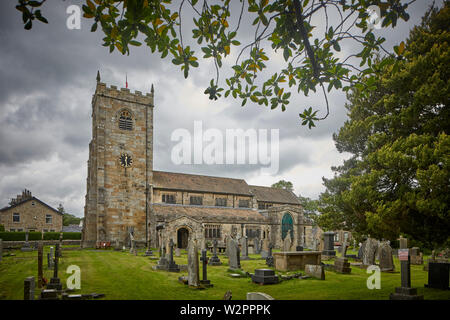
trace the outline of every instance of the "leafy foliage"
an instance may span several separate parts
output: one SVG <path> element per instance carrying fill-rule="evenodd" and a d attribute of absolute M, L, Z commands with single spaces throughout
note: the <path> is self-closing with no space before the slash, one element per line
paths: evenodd
<path fill-rule="evenodd" d="M 446 2 L 441 9 L 432 8 L 425 16 L 421 25 L 412 30 L 404 50 L 404 59 L 398 66 L 398 70 L 381 60 L 374 65 L 380 70 L 380 75 L 372 84 L 376 89 L 370 94 L 359 88 L 354 88 L 348 97 L 350 103 L 346 106 L 351 117 L 334 137 L 339 152 L 349 152 L 354 155 L 341 166 L 333 169 L 335 178 L 323 180 L 327 190 L 321 195 L 320 224 L 328 226 L 345 225 L 347 229 L 363 234 L 394 240 L 401 234 L 430 247 L 445 243 L 449 239 L 450 223 L 449 211 L 450 201 L 450 136 L 449 84 L 450 42 L 450 3 Z M 367 77 L 366 82 L 372 81 Z"/>
<path fill-rule="evenodd" d="M 334 89 L 347 92 L 356 85 L 371 91 L 376 71 L 372 66 L 374 58 L 381 53 L 389 55 L 392 59 L 385 60 L 385 64 L 397 64 L 403 53 L 406 44 L 396 46 L 394 55 L 382 47 L 385 38 L 375 36 L 372 30 L 372 18 L 368 10 L 372 5 L 379 8 L 383 27 L 395 27 L 399 19 L 408 20 L 407 10 L 409 3 L 402 3 L 398 0 L 390 0 L 383 2 L 379 0 L 353 1 L 332 0 L 326 1 L 292 0 L 242 0 L 238 1 L 222 0 L 211 1 L 185 0 L 176 1 L 166 0 L 86 0 L 86 4 L 82 6 L 84 17 L 93 21 L 91 28 L 92 33 L 100 29 L 104 33 L 103 44 L 111 52 L 117 50 L 123 54 L 129 54 L 131 46 L 140 46 L 144 43 L 154 52 L 160 53 L 162 58 L 167 58 L 179 67 L 187 79 L 191 69 L 199 67 L 199 59 L 213 62 L 216 73 L 205 92 L 212 101 L 224 95 L 240 100 L 243 107 L 248 101 L 273 109 L 280 108 L 285 111 L 294 90 L 306 96 L 319 88 L 323 92 L 327 113 L 319 118 L 318 111 L 309 106 L 299 115 L 302 125 L 315 126 L 315 122 L 326 118 L 330 112 L 327 93 Z M 238 37 L 245 21 L 251 21 L 253 38 L 249 43 L 241 43 L 243 37 Z M 275 73 L 269 71 L 270 55 L 274 61 L 278 53 L 282 54 L 284 66 Z M 28 7 L 38 6 L 44 2 L 19 0 L 19 9 L 28 17 Z M 224 67 L 224 59 L 236 57 L 235 61 L 227 64 L 232 75 L 220 81 L 220 69 Z M 186 36 L 186 13 L 193 15 L 193 27 L 189 41 L 183 41 Z M 352 46 L 351 54 L 344 55 L 346 46 Z M 362 76 L 369 77 L 369 81 L 360 81 Z M 26 29 L 31 28 L 31 24 L 25 24 Z M 328 17 L 337 17 L 336 22 Z"/>
<path fill-rule="evenodd" d="M 293 192 L 293 186 L 292 182 L 283 180 L 281 180 L 271 185 L 272 188 L 276 188 L 283 189 Z"/>

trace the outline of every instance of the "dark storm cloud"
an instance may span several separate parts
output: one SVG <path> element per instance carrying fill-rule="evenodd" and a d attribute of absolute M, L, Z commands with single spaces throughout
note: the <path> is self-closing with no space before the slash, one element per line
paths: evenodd
<path fill-rule="evenodd" d="M 109 50 L 101 45 L 103 36 L 100 31 L 90 33 L 91 20 L 82 19 L 81 30 L 70 30 L 66 28 L 66 8 L 72 4 L 80 5 L 80 1 L 47 1 L 41 10 L 49 21 L 48 25 L 35 22 L 31 31 L 24 30 L 20 13 L 14 8 L 16 1 L 0 1 L 0 208 L 24 188 L 32 190 L 35 195 L 55 206 L 62 202 L 69 212 L 81 215 L 84 201 L 88 145 L 91 138 L 91 97 L 94 92 L 96 72 L 100 69 L 102 82 L 124 88 L 126 72 L 131 89 L 149 92 L 151 83 L 155 83 L 154 166 L 155 170 L 163 170 L 243 178 L 258 177 L 261 166 L 247 165 L 211 166 L 207 165 L 175 166 L 170 159 L 173 142 L 169 139 L 174 129 L 181 128 L 192 130 L 194 120 L 203 120 L 204 128 L 217 128 L 223 131 L 229 128 L 280 129 L 280 175 L 285 174 L 299 164 L 307 167 L 314 166 L 316 150 L 311 147 L 315 141 L 322 141 L 338 130 L 346 118 L 344 94 L 330 94 L 331 115 L 312 130 L 300 125 L 298 114 L 305 108 L 311 106 L 325 113 L 322 95 L 303 96 L 294 94 L 286 112 L 250 104 L 242 108 L 239 101 L 228 98 L 213 103 L 203 93 L 214 73 L 214 66 L 210 64 L 192 71 L 188 80 L 184 78 L 178 67 L 160 59 L 158 54 L 152 55 L 147 47 L 132 48 L 130 56 L 123 56 L 116 52 L 109 54 Z M 400 22 L 397 28 L 375 32 L 387 36 L 386 48 L 390 49 L 406 37 L 411 26 L 418 23 L 430 2 L 416 1 L 410 8 L 411 19 L 409 23 Z M 252 22 L 246 19 L 240 29 L 241 42 L 246 42 L 253 37 L 252 29 L 245 26 Z M 184 34 L 187 42 L 191 32 L 187 25 Z M 186 21 L 192 21 L 191 16 L 185 14 Z M 276 59 L 272 59 L 275 64 L 273 72 L 277 71 Z M 238 13 L 241 7 L 237 6 L 232 9 Z M 225 70 L 221 75 L 222 80 L 227 75 Z"/>

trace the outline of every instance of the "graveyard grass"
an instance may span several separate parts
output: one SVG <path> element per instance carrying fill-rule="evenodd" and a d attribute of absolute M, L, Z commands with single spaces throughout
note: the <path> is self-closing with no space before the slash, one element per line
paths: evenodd
<path fill-rule="evenodd" d="M 137 300 L 141 299 L 162 300 L 205 300 L 212 299 L 221 300 L 227 290 L 232 290 L 232 300 L 245 300 L 247 292 L 264 292 L 279 300 L 361 300 L 389 299 L 389 295 L 400 283 L 399 260 L 395 258 L 396 273 L 381 273 L 381 289 L 369 290 L 365 284 L 370 275 L 363 269 L 353 266 L 351 274 L 339 274 L 332 271 L 325 271 L 327 280 L 303 279 L 295 279 L 284 281 L 278 284 L 264 286 L 252 283 L 250 277 L 232 278 L 228 269 L 228 258 L 219 254 L 223 266 L 208 266 L 208 278 L 215 287 L 202 290 L 190 288 L 178 282 L 178 276 L 187 275 L 187 271 L 176 273 L 152 270 L 157 261 L 143 256 L 143 251 L 139 251 L 138 256 L 134 256 L 127 251 L 95 250 L 83 249 L 85 250 L 64 250 L 60 261 L 59 276 L 65 288 L 68 275 L 65 271 L 69 265 L 78 265 L 81 270 L 81 290 L 77 290 L 73 293 L 105 293 L 104 299 Z M 4 256 L 0 266 L 0 300 L 23 299 L 23 282 L 27 276 L 37 276 L 37 251 L 25 252 L 14 250 L 15 256 Z M 427 272 L 423 271 L 423 265 L 411 265 L 412 286 L 418 288 L 418 294 L 423 294 L 425 299 L 437 299 L 450 300 L 450 290 L 445 291 L 436 289 L 423 288 L 427 281 Z M 251 255 L 252 260 L 241 261 L 242 269 L 251 273 L 257 268 L 266 268 L 265 260 L 259 259 L 259 255 Z M 44 247 L 44 278 L 51 279 L 54 270 L 48 270 L 46 257 L 50 247 Z M 186 250 L 182 250 L 182 257 L 174 257 L 177 264 L 187 264 Z M 36 288 L 36 299 L 40 290 Z M 202 269 L 200 263 L 200 279 L 202 274 Z"/>

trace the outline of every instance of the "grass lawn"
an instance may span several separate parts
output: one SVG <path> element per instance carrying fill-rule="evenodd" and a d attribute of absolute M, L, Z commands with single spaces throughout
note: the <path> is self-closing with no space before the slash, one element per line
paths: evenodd
<path fill-rule="evenodd" d="M 81 289 L 78 293 L 102 293 L 106 295 L 103 299 L 127 299 L 188 300 L 193 299 L 205 300 L 212 299 L 221 300 L 227 290 L 232 290 L 233 300 L 246 300 L 246 292 L 265 292 L 278 300 L 341 299 L 369 300 L 382 299 L 389 299 L 389 294 L 393 292 L 395 287 L 400 285 L 400 273 L 381 273 L 381 290 L 368 290 L 366 284 L 369 274 L 363 269 L 352 266 L 352 274 L 340 274 L 326 270 L 326 280 L 304 279 L 293 279 L 274 285 L 263 286 L 252 283 L 250 278 L 230 278 L 228 270 L 228 260 L 226 256 L 220 255 L 223 266 L 208 266 L 208 277 L 215 286 L 204 290 L 192 289 L 178 282 L 178 277 L 188 272 L 173 273 L 152 270 L 152 266 L 157 264 L 157 260 L 151 260 L 147 257 L 142 256 L 144 251 L 140 251 L 138 256 L 131 255 L 128 251 L 118 252 L 111 250 L 83 250 L 63 251 L 63 256 L 60 260 L 59 276 L 64 286 L 69 275 L 64 272 L 69 265 L 78 265 L 81 270 Z M 27 252 L 14 250 L 15 256 L 4 256 L 0 264 L 0 300 L 23 299 L 23 280 L 29 276 L 37 276 L 37 251 Z M 418 288 L 418 293 L 424 295 L 425 299 L 441 299 L 450 300 L 450 291 L 424 288 L 424 284 L 427 283 L 427 272 L 423 271 L 423 266 L 412 265 L 411 270 L 412 286 Z M 243 270 L 253 273 L 255 268 L 266 268 L 265 260 L 259 259 L 259 255 L 250 255 L 254 260 L 241 261 Z M 51 279 L 53 270 L 47 270 L 47 255 L 50 247 L 44 247 L 44 277 Z M 187 253 L 182 250 L 182 256 L 174 259 L 179 264 L 187 264 Z M 399 270 L 399 260 L 395 259 L 396 270 Z M 35 291 L 37 298 L 39 289 Z M 200 266 L 200 276 L 202 271 Z"/>

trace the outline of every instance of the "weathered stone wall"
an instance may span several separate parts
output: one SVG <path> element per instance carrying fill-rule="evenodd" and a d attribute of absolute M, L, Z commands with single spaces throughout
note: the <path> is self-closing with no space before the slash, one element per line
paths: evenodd
<path fill-rule="evenodd" d="M 126 241 L 128 227 L 134 227 L 134 236 L 137 241 L 145 241 L 147 235 L 146 231 L 147 215 L 147 188 L 152 182 L 153 120 L 153 94 L 142 95 L 139 91 L 130 94 L 129 89 L 118 89 L 114 86 L 108 87 L 103 83 L 98 82 L 92 102 L 93 110 L 92 118 L 93 124 L 93 137 L 90 147 L 90 154 L 88 164 L 88 184 L 85 212 L 85 225 L 83 237 L 86 246 L 93 246 L 98 241 Z M 126 110 L 131 114 L 133 125 L 133 130 L 120 130 L 119 125 L 120 112 Z M 120 165 L 120 154 L 128 154 L 133 160 L 131 167 L 125 168 Z"/>
<path fill-rule="evenodd" d="M 30 200 L 16 206 L 0 212 L 0 224 L 4 225 L 5 231 L 9 231 L 12 229 L 16 231 L 20 230 L 24 232 L 28 230 L 33 230 L 37 232 L 41 232 L 44 230 L 58 232 L 62 232 L 63 216 L 37 201 L 33 200 Z M 13 222 L 13 213 L 20 213 L 20 222 Z M 46 223 L 46 215 L 52 215 L 52 223 Z"/>

